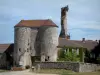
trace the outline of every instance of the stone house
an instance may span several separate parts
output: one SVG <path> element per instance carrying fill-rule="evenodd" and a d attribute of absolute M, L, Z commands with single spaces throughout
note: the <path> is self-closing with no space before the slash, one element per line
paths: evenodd
<path fill-rule="evenodd" d="M 66 51 L 67 51 L 71 50 L 69 51 L 73 52 L 73 50 L 77 52 L 77 55 L 80 55 L 80 61 L 83 62 L 84 62 L 85 54 L 86 51 L 92 52 L 92 50 L 94 50 L 97 45 L 98 47 L 99 43 L 99 42 L 91 40 L 85 40 L 84 38 L 81 40 L 66 40 L 66 38 L 59 38 L 59 45 L 57 46 L 59 50 L 65 47 L 66 47 Z M 99 51 L 99 53 L 100 53 L 100 52 Z"/>

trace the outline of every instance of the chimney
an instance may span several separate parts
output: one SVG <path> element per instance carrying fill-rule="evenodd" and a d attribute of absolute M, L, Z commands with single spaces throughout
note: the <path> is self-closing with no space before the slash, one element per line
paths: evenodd
<path fill-rule="evenodd" d="M 68 6 L 69 5 L 66 6 L 61 8 L 61 31 L 59 37 L 62 38 L 66 38 L 67 36 L 67 27 L 66 29 L 67 25 L 67 15 L 66 10 L 68 13 L 68 8 L 69 10 Z"/>
<path fill-rule="evenodd" d="M 98 40 L 94 40 L 97 42 L 98 42 Z"/>
<path fill-rule="evenodd" d="M 100 41 L 99 39 L 99 43 L 100 45 Z"/>
<path fill-rule="evenodd" d="M 82 42 L 85 43 L 85 38 L 82 38 Z"/>
<path fill-rule="evenodd" d="M 96 40 L 97 43 L 100 44 L 100 40 Z"/>

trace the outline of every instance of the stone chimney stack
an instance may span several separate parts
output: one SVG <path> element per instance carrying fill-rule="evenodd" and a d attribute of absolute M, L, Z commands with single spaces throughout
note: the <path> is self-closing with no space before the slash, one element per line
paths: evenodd
<path fill-rule="evenodd" d="M 99 43 L 100 45 L 100 41 L 99 39 Z"/>
<path fill-rule="evenodd" d="M 82 38 L 82 42 L 85 43 L 85 38 Z"/>
<path fill-rule="evenodd" d="M 61 31 L 59 37 L 62 38 L 68 38 L 67 35 L 67 27 L 66 29 L 67 25 L 67 13 L 65 12 L 68 12 L 69 8 L 68 9 L 68 5 L 66 6 L 61 8 Z M 70 39 L 70 38 L 69 37 L 69 39 Z"/>

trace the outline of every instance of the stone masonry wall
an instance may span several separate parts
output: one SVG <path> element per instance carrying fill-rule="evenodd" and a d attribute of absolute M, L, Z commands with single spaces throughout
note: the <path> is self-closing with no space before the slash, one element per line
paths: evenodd
<path fill-rule="evenodd" d="M 39 64 L 41 69 L 62 69 L 71 70 L 77 72 L 79 72 L 79 63 L 65 62 L 36 62 L 32 64 L 34 65 L 32 66 L 37 66 L 35 65 Z"/>
<path fill-rule="evenodd" d="M 100 70 L 100 64 L 96 64 L 88 63 L 81 63 L 80 65 L 79 72 L 90 72 Z"/>
<path fill-rule="evenodd" d="M 100 70 L 100 65 L 96 64 L 85 63 L 73 62 L 36 62 L 32 64 L 34 65 L 32 66 L 40 65 L 40 68 L 43 69 L 62 69 L 71 70 L 77 72 L 90 72 Z"/>

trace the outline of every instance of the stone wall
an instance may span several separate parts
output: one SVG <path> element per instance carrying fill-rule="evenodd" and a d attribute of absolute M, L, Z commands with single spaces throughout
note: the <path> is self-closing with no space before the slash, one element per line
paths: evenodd
<path fill-rule="evenodd" d="M 79 63 L 75 63 L 67 62 L 35 62 L 33 65 L 33 66 L 39 64 L 40 66 L 40 68 L 47 69 L 62 69 L 71 70 L 77 72 L 79 72 Z"/>
<path fill-rule="evenodd" d="M 96 64 L 88 63 L 80 63 L 79 73 L 80 72 L 90 72 L 100 70 L 100 64 Z"/>
<path fill-rule="evenodd" d="M 90 72 L 95 71 L 100 69 L 100 65 L 96 64 L 85 63 L 73 62 L 36 62 L 32 65 L 35 66 L 38 64 L 40 65 L 40 68 L 47 69 L 62 69 L 71 70 L 77 72 Z"/>

